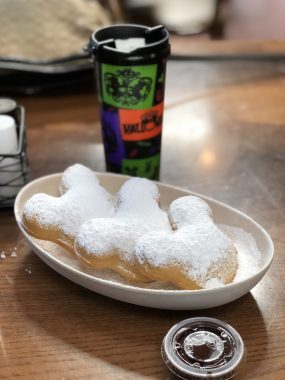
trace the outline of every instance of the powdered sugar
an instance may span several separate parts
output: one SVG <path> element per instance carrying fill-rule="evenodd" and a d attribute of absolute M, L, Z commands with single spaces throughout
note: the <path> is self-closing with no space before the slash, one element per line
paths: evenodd
<path fill-rule="evenodd" d="M 184 268 L 184 272 L 188 277 L 196 279 L 197 282 L 203 282 L 202 280 L 206 275 L 210 267 L 215 264 L 224 259 L 233 248 L 230 240 L 214 224 L 210 219 L 206 223 L 204 219 L 203 222 L 184 227 L 172 233 L 151 233 L 146 235 L 139 240 L 136 246 L 136 256 L 140 264 L 147 263 L 154 267 L 161 267 L 174 265 Z"/>
<path fill-rule="evenodd" d="M 127 261 L 134 261 L 134 250 L 137 239 L 149 231 L 148 226 L 142 223 L 140 219 L 130 218 L 98 218 L 90 220 L 82 225 L 77 236 L 76 243 L 79 247 L 83 248 L 91 255 L 101 256 L 115 252 Z"/>
<path fill-rule="evenodd" d="M 212 218 L 212 212 L 208 204 L 200 198 L 195 196 L 185 196 L 177 199 L 172 202 L 169 208 L 169 216 L 171 221 L 175 226 L 175 227 L 179 228 L 183 226 L 193 224 L 200 223 L 205 220 L 205 222 Z"/>
<path fill-rule="evenodd" d="M 96 270 L 93 268 L 82 264 L 80 260 L 77 260 L 75 256 L 66 253 L 66 251 L 59 246 L 51 242 L 34 239 L 40 247 L 48 252 L 57 259 L 74 269 L 88 274 L 96 278 L 106 280 L 115 285 L 118 284 L 128 285 L 129 287 L 153 289 L 157 289 L 166 292 L 169 290 L 175 290 L 176 288 L 169 283 L 157 281 L 150 283 L 142 284 L 142 283 L 135 285 L 125 280 L 120 276 L 111 270 Z M 223 230 L 224 233 L 231 238 L 238 251 L 238 261 L 241 254 L 246 261 L 248 256 L 248 262 L 251 262 L 251 268 L 250 273 L 247 265 L 239 264 L 238 272 L 242 275 L 242 279 L 248 278 L 259 271 L 262 263 L 262 256 L 256 245 L 254 237 L 250 234 L 240 228 L 224 225 L 219 225 L 218 227 Z M 218 279 L 209 279 L 204 286 L 207 289 L 219 288 L 225 286 Z M 234 280 L 234 284 L 240 280 L 237 275 Z M 242 251 L 239 250 L 242 246 Z"/>
<path fill-rule="evenodd" d="M 158 230 L 171 231 L 171 227 L 166 212 L 160 209 L 158 203 L 159 194 L 156 185 L 149 180 L 138 178 L 132 178 L 124 183 L 117 195 L 117 201 L 116 210 L 113 218 L 97 218 L 86 223 L 81 227 L 76 241 L 79 247 L 84 248 L 90 255 L 98 255 L 107 254 L 114 251 L 118 252 L 126 261 L 134 261 L 134 250 L 136 242 L 143 235 L 153 230 Z"/>
<path fill-rule="evenodd" d="M 157 186 L 149 180 L 141 178 L 131 178 L 123 184 L 117 195 L 117 203 L 115 215 L 115 218 L 139 218 L 142 223 L 146 223 L 150 230 L 172 230 L 168 219 L 167 213 L 160 208 L 158 203 L 159 201 L 159 192 Z"/>
<path fill-rule="evenodd" d="M 99 185 L 99 181 L 94 172 L 88 168 L 80 164 L 74 164 L 66 169 L 63 174 L 61 180 L 59 187 L 61 195 L 63 194 L 68 190 L 75 187 L 82 186 L 86 187 L 91 186 L 93 187 Z"/>
<path fill-rule="evenodd" d="M 64 180 L 63 188 L 67 191 L 60 197 L 55 197 L 42 193 L 36 194 L 27 201 L 23 211 L 26 218 L 32 219 L 36 219 L 39 224 L 43 227 L 50 228 L 56 228 L 71 236 L 75 236 L 81 224 L 90 219 L 96 217 L 108 217 L 113 215 L 114 211 L 114 207 L 112 197 L 104 188 L 100 186 L 94 173 L 81 165 L 76 165 L 66 170 L 67 175 L 63 174 Z"/>
<path fill-rule="evenodd" d="M 204 286 L 205 290 L 206 289 L 216 288 L 224 286 L 224 284 L 216 278 L 212 278 L 208 280 L 207 280 Z"/>
<path fill-rule="evenodd" d="M 218 225 L 222 230 L 232 241 L 237 250 L 238 254 L 238 269 L 235 277 L 233 283 L 237 282 L 248 278 L 258 272 L 261 265 L 262 259 L 261 254 L 256 244 L 254 237 L 249 233 L 240 228 L 223 225 Z"/>
<path fill-rule="evenodd" d="M 146 263 L 154 267 L 176 266 L 181 267 L 186 276 L 195 280 L 201 284 L 205 281 L 205 277 L 211 266 L 224 259 L 230 252 L 234 255 L 234 249 L 230 240 L 214 223 L 210 216 L 212 212 L 207 204 L 201 199 L 194 196 L 184 196 L 173 201 L 169 208 L 169 219 L 178 227 L 176 231 L 169 233 L 153 233 L 147 234 L 137 242 L 135 255 L 141 265 Z"/>
<path fill-rule="evenodd" d="M 136 286 L 128 281 L 124 279 L 118 274 L 112 270 L 108 269 L 101 270 L 97 270 L 92 267 L 85 264 L 74 255 L 69 254 L 62 248 L 58 245 L 54 243 L 47 241 L 35 239 L 33 239 L 37 244 L 40 248 L 48 252 L 55 258 L 62 263 L 83 273 L 89 274 L 91 276 L 97 279 L 101 279 L 107 281 L 115 287 L 120 284 L 125 285 L 129 287 L 142 288 L 161 290 L 175 290 L 175 287 L 173 285 L 166 283 L 157 281 L 149 283 L 140 283 Z"/>
<path fill-rule="evenodd" d="M 17 253 L 18 249 L 20 249 L 23 245 L 24 240 L 19 240 L 16 245 L 0 252 L 0 259 L 4 260 L 5 259 L 9 257 L 15 258 L 17 257 Z"/>

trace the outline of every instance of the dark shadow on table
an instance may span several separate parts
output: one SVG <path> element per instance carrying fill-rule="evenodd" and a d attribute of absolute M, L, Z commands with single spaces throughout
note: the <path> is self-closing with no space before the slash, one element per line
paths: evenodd
<path fill-rule="evenodd" d="M 196 316 L 205 316 L 217 318 L 225 321 L 237 329 L 243 338 L 248 350 L 248 358 L 251 358 L 251 341 L 255 331 L 262 331 L 264 335 L 263 347 L 256 362 L 252 363 L 247 362 L 242 378 L 248 378 L 252 368 L 258 366 L 258 362 L 263 360 L 266 355 L 266 330 L 263 318 L 256 301 L 250 293 L 227 305 L 206 310 L 196 311 L 173 311 L 154 309 L 132 305 L 111 299 L 92 292 L 75 284 L 56 273 L 40 260 L 33 252 L 28 253 L 15 277 L 16 294 L 19 305 L 27 317 L 51 335 L 80 351 L 87 353 L 92 357 L 96 357 L 127 370 L 146 376 L 154 375 L 158 379 L 170 379 L 170 375 L 163 364 L 160 353 L 160 347 L 164 336 L 172 325 L 183 319 Z M 17 287 L 17 279 L 21 277 L 27 267 L 31 267 L 31 272 L 27 280 L 30 285 L 24 288 Z M 248 334 L 249 324 L 252 324 L 252 334 Z M 241 316 L 237 320 L 237 312 Z"/>

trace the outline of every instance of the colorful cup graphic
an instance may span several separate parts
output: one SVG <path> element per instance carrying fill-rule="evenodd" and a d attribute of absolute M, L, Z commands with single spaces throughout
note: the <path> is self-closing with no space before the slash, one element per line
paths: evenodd
<path fill-rule="evenodd" d="M 139 25 L 127 25 L 117 25 L 101 29 L 91 35 L 87 49 L 94 59 L 99 98 L 101 105 L 101 112 L 102 132 L 105 152 L 106 166 L 108 171 L 153 179 L 159 179 L 164 94 L 166 67 L 166 60 L 170 53 L 169 37 L 166 29 L 162 25 L 151 28 Z"/>

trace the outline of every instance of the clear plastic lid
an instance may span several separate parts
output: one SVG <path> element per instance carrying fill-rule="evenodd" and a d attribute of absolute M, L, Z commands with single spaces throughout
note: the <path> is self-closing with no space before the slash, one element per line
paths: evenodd
<path fill-rule="evenodd" d="M 204 318 L 190 318 L 178 323 L 171 328 L 165 337 L 162 344 L 162 356 L 168 368 L 176 375 L 183 379 L 204 379 L 208 378 L 221 380 L 226 379 L 232 379 L 238 372 L 242 363 L 245 359 L 246 355 L 245 347 L 242 338 L 235 329 L 226 323 L 216 319 L 203 317 Z"/>

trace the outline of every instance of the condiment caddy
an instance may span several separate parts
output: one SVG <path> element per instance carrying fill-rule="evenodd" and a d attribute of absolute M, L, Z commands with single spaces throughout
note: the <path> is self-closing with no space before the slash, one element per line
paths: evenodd
<path fill-rule="evenodd" d="M 26 150 L 25 112 L 24 108 L 16 103 L 14 100 L 7 98 L 0 98 L 0 208 L 5 208 L 12 207 L 16 196 L 20 189 L 27 183 L 28 175 L 28 164 Z"/>

